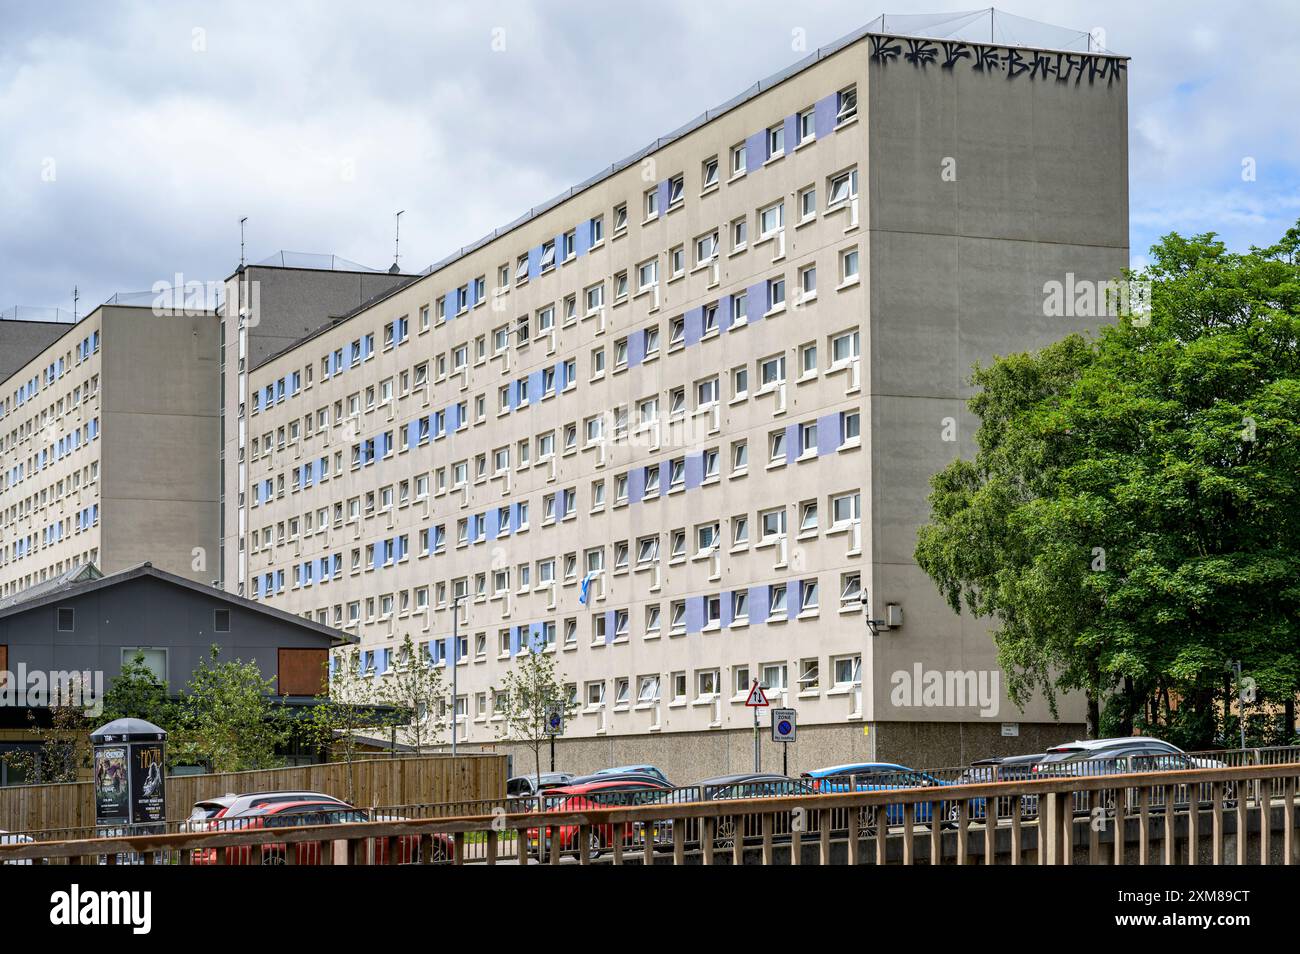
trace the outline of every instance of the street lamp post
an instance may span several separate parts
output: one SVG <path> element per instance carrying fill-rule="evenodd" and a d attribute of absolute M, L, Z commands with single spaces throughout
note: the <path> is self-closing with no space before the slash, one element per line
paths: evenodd
<path fill-rule="evenodd" d="M 453 622 L 452 673 L 452 691 L 453 689 L 451 728 L 451 753 L 454 757 L 457 753 L 457 727 L 459 638 L 458 633 L 459 607 L 465 596 L 455 596 L 453 600 Z"/>

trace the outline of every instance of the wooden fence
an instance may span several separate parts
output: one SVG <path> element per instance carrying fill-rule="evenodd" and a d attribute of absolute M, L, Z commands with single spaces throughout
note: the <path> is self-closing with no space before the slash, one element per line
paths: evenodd
<path fill-rule="evenodd" d="M 371 759 L 353 761 L 355 805 L 362 806 L 449 802 L 501 798 L 505 796 L 506 762 L 505 755 L 473 754 Z M 261 791 L 306 790 L 347 798 L 347 765 L 341 762 L 246 772 L 167 777 L 168 821 L 179 821 L 187 817 L 196 801 L 218 795 Z M 13 832 L 92 828 L 96 825 L 91 782 L 0 787 L 0 829 Z"/>

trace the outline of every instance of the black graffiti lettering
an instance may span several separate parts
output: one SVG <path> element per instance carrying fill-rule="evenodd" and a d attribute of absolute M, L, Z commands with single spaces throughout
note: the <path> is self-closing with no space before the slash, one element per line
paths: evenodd
<path fill-rule="evenodd" d="M 934 45 L 928 41 L 922 40 L 908 40 L 908 51 L 903 57 L 918 68 L 937 61 L 938 52 Z"/>
<path fill-rule="evenodd" d="M 960 59 L 970 59 L 972 54 L 965 43 L 948 41 L 941 44 L 943 48 L 945 59 L 941 66 L 945 69 L 952 69 L 955 65 L 956 61 Z"/>
<path fill-rule="evenodd" d="M 896 59 L 901 53 L 901 46 L 896 43 L 889 45 L 894 38 L 879 36 L 871 36 L 871 59 L 887 62 L 891 59 Z"/>

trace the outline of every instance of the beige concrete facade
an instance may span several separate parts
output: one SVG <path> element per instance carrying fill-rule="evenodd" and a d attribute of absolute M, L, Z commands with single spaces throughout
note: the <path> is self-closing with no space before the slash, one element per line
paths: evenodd
<path fill-rule="evenodd" d="M 1078 734 L 1081 703 L 1065 699 L 1059 729 L 1040 700 L 1020 711 L 1008 701 L 986 625 L 953 616 L 911 558 L 931 475 L 957 454 L 973 454 L 973 422 L 964 408 L 971 362 L 1043 344 L 1097 321 L 1045 318 L 1045 282 L 1112 279 L 1127 262 L 1126 76 L 1119 58 L 1056 54 L 1057 74 L 991 68 L 989 56 L 1007 51 L 965 43 L 955 65 L 902 55 L 913 41 L 866 36 L 813 63 L 560 202 L 247 370 L 227 404 L 225 586 L 357 634 L 376 673 L 408 634 L 446 668 L 452 599 L 462 594 L 459 736 L 473 746 L 495 743 L 494 686 L 532 640 L 554 651 L 580 705 L 567 730 L 568 768 L 656 760 L 683 776 L 747 766 L 751 713 L 742 703 L 752 680 L 764 681 L 774 702 L 796 707 L 812 765 L 866 758 L 941 761 L 1045 744 Z M 710 327 L 709 313 L 735 316 L 744 293 L 748 320 Z M 895 623 L 870 635 L 859 594 L 869 592 L 871 617 Z M 241 321 L 228 314 L 224 345 L 240 347 Z M 1003 722 L 1026 728 L 1004 737 Z"/>
<path fill-rule="evenodd" d="M 160 568 L 208 584 L 216 578 L 218 473 L 214 465 L 218 440 L 216 357 L 219 351 L 217 320 L 211 313 L 188 315 L 142 307 L 101 305 L 0 384 L 0 457 L 5 462 L 0 487 L 0 595 L 7 596 L 89 561 L 110 573 L 147 560 Z"/>

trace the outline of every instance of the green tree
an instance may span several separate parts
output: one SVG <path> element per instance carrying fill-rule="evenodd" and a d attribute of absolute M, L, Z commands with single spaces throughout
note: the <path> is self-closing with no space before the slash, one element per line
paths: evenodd
<path fill-rule="evenodd" d="M 275 705 L 275 680 L 263 678 L 257 663 L 238 660 L 220 662 L 220 648 L 214 644 L 207 659 L 201 659 L 179 704 L 176 732 L 168 739 L 174 762 L 206 762 L 214 772 L 232 772 L 276 767 L 282 762 L 276 751 L 289 739 L 290 726 L 283 709 Z"/>
<path fill-rule="evenodd" d="M 504 740 L 522 743 L 533 751 L 537 782 L 540 787 L 541 748 L 550 741 L 549 715 L 558 711 L 566 724 L 578 707 L 565 687 L 563 677 L 558 674 L 557 660 L 553 652 L 532 650 L 516 656 L 499 687 L 492 687 L 494 699 L 500 694 L 504 696 L 504 707 L 497 712 L 503 717 L 497 728 L 498 737 Z"/>
<path fill-rule="evenodd" d="M 915 557 L 954 609 L 993 619 L 999 656 L 1015 702 L 1041 691 L 1054 705 L 1056 691 L 1076 688 L 1089 694 L 1089 732 L 1145 729 L 1194 748 L 1231 734 L 1224 668 L 1238 658 L 1259 687 L 1260 706 L 1286 710 L 1272 735 L 1291 736 L 1300 669 L 1300 267 L 1300 233 L 1293 229 L 1275 246 L 1234 255 L 1212 233 L 1187 239 L 1171 233 L 1152 249 L 1152 265 L 1129 279 L 1151 282 L 1149 314 L 1122 317 L 1090 338 L 1073 335 L 1036 353 L 1012 355 L 975 368 L 970 408 L 980 421 L 975 459 L 955 461 L 931 479 L 931 522 L 919 531 Z"/>
<path fill-rule="evenodd" d="M 31 709 L 27 710 L 28 732 L 36 747 L 6 753 L 3 760 L 28 783 L 66 783 L 79 781 L 92 764 L 93 749 L 89 736 L 101 723 L 101 718 L 88 716 L 84 708 L 74 702 L 80 691 L 77 687 L 81 677 L 75 676 L 67 685 L 72 696 L 59 695 L 48 708 L 48 721 L 40 719 Z"/>
<path fill-rule="evenodd" d="M 447 701 L 440 672 L 433 667 L 426 654 L 422 659 L 408 634 L 398 650 L 396 664 L 389 673 L 377 681 L 376 696 L 378 701 L 392 708 L 395 714 L 392 722 L 400 742 L 413 746 L 418 754 L 423 747 L 434 743 L 446 725 L 439 712 L 439 707 Z"/>
<path fill-rule="evenodd" d="M 176 725 L 177 707 L 168 699 L 166 686 L 145 663 L 145 657 L 141 651 L 137 651 L 133 658 L 123 664 L 120 673 L 113 678 L 104 697 L 103 720 L 107 722 L 122 718 L 134 718 L 143 719 L 157 725 L 170 733 Z"/>
<path fill-rule="evenodd" d="M 361 753 L 361 732 L 368 729 L 385 729 L 391 721 L 373 676 L 361 673 L 361 653 L 355 647 L 337 654 L 335 666 L 327 674 L 327 693 L 317 697 L 299 728 L 305 741 L 324 750 L 331 759 L 345 764 L 346 802 L 356 803 L 355 764 Z"/>

